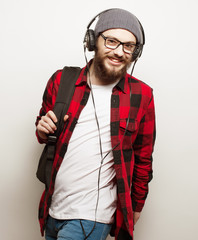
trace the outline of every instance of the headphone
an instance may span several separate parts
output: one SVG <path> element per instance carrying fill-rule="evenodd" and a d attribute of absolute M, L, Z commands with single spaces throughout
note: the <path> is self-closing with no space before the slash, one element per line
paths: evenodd
<path fill-rule="evenodd" d="M 95 49 L 96 42 L 96 38 L 94 30 L 90 29 L 90 27 L 94 21 L 104 13 L 111 10 L 118 9 L 120 8 L 112 8 L 103 11 L 96 15 L 89 23 L 87 27 L 87 31 L 86 31 L 83 43 L 84 44 L 84 48 L 87 48 L 89 52 L 90 51 L 94 51 Z M 139 24 L 141 31 L 141 39 L 139 43 L 137 45 L 135 50 L 132 55 L 132 61 L 134 61 L 138 59 L 142 55 L 143 47 L 145 43 L 145 35 L 143 27 L 139 20 L 138 20 L 136 16 L 136 18 Z"/>

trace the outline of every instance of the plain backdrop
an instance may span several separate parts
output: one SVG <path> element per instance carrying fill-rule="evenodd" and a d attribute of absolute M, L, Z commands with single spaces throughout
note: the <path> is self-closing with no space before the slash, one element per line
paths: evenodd
<path fill-rule="evenodd" d="M 82 44 L 87 25 L 96 14 L 105 9 L 115 7 L 123 8 L 132 12 L 139 18 L 145 30 L 146 42 L 143 53 L 136 66 L 134 76 L 149 84 L 154 90 L 157 126 L 157 137 L 154 155 L 154 178 L 150 185 L 150 191 L 141 218 L 135 227 L 135 240 L 193 240 L 198 239 L 198 149 L 198 92 L 197 61 L 198 51 L 197 14 L 198 4 L 197 0 L 135 0 L 121 0 L 98 1 L 88 0 L 81 1 L 53 0 L 0 0 L 0 102 L 1 106 L 0 127 L 0 159 L 1 163 L 0 184 L 0 227 L 2 240 L 41 240 L 37 218 L 37 212 L 40 196 L 43 190 L 43 185 L 36 179 L 35 174 L 39 157 L 43 147 L 37 143 L 35 136 L 35 119 L 40 108 L 43 92 L 48 79 L 57 70 L 66 65 L 84 66 L 85 62 Z M 92 54 L 88 54 L 88 58 L 92 58 Z"/>

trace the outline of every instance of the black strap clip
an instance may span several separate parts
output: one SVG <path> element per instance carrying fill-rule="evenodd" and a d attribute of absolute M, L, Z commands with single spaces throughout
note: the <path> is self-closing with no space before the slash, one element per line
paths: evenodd
<path fill-rule="evenodd" d="M 55 145 L 57 140 L 57 137 L 53 135 L 49 135 L 48 138 L 48 144 L 53 145 Z"/>

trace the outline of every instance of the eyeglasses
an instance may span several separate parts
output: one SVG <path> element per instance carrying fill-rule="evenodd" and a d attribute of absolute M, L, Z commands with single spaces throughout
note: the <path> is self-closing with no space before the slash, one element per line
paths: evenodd
<path fill-rule="evenodd" d="M 105 43 L 104 43 L 107 48 L 115 50 L 117 48 L 121 45 L 123 46 L 123 51 L 126 53 L 130 54 L 134 53 L 135 50 L 137 46 L 135 46 L 137 45 L 129 42 L 125 42 L 125 43 L 113 38 L 107 37 L 106 37 L 102 34 L 100 34 L 105 41 Z"/>

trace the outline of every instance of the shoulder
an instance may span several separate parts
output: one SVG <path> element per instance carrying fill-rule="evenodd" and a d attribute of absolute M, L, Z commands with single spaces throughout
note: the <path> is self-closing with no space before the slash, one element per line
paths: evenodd
<path fill-rule="evenodd" d="M 59 84 L 60 86 L 60 81 L 62 73 L 63 70 L 61 69 L 62 70 L 58 70 L 53 73 L 49 79 L 47 83 L 46 90 L 48 92 L 52 94 L 56 93 L 58 92 Z"/>
<path fill-rule="evenodd" d="M 59 84 L 60 86 L 60 81 L 62 73 L 62 70 L 58 70 L 52 74 L 47 83 L 43 96 L 43 100 L 46 101 L 50 102 L 51 104 L 55 102 L 56 96 L 58 92 Z"/>
<path fill-rule="evenodd" d="M 62 69 L 60 69 L 53 73 L 53 74 L 50 79 L 52 83 L 58 85 L 59 87 L 60 83 L 62 74 L 64 77 L 64 78 L 69 76 L 71 73 L 72 77 L 73 75 L 78 73 L 79 75 L 82 69 L 80 67 L 72 66 L 66 66 Z"/>
<path fill-rule="evenodd" d="M 132 92 L 139 94 L 149 96 L 147 97 L 151 97 L 153 93 L 153 91 L 152 87 L 151 87 L 147 84 L 141 80 L 134 77 L 128 74 L 127 73 L 127 78 L 129 83 L 131 84 Z"/>
<path fill-rule="evenodd" d="M 54 84 L 58 84 L 59 86 L 61 77 L 63 70 L 64 69 L 60 69 L 56 71 L 52 74 L 52 75 L 49 80 L 50 81 Z"/>

